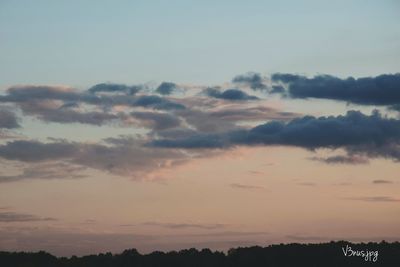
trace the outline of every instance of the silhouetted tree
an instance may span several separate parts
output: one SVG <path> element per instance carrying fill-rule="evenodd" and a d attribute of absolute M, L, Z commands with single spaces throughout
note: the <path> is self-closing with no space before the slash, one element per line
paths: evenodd
<path fill-rule="evenodd" d="M 305 266 L 310 267 L 340 267 L 377 266 L 400 267 L 400 242 L 389 243 L 384 241 L 377 243 L 363 243 L 355 244 L 344 241 L 316 244 L 282 244 L 263 247 L 258 246 L 233 248 L 226 253 L 205 249 L 199 250 L 192 248 L 179 251 L 162 252 L 157 251 L 142 256 L 136 249 L 125 250 L 120 254 L 103 253 L 96 255 L 91 255 L 80 257 L 73 256 L 69 258 L 63 257 L 58 258 L 42 251 L 34 253 L 18 252 L 0 252 L 0 267 L 11 267 L 201 267 L 205 266 L 212 267 L 281 267 Z M 349 247 L 354 251 L 378 251 L 377 261 L 373 262 L 372 257 L 367 261 L 362 257 L 345 257 L 343 250 Z"/>

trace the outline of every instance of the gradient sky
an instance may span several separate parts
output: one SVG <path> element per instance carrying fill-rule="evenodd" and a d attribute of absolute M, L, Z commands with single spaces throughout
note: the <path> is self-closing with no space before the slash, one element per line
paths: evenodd
<path fill-rule="evenodd" d="M 262 245 L 285 242 L 315 242 L 344 239 L 358 241 L 400 240 L 400 114 L 400 4 L 396 1 L 147 1 L 5 1 L 0 2 L 0 250 L 45 250 L 58 255 L 79 255 L 109 251 L 117 252 L 134 247 L 143 252 L 194 247 L 224 250 L 239 245 Z"/>

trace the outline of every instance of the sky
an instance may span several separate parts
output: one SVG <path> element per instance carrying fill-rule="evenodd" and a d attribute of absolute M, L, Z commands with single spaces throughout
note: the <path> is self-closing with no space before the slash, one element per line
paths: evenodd
<path fill-rule="evenodd" d="M 2 0 L 0 7 L 0 251 L 33 251 L 44 250 L 59 256 L 81 255 L 134 248 L 145 253 L 157 250 L 167 251 L 193 247 L 227 251 L 230 247 L 293 242 L 320 242 L 334 240 L 367 241 L 400 241 L 400 164 L 400 4 L 395 1 L 169 1 L 14 1 Z"/>

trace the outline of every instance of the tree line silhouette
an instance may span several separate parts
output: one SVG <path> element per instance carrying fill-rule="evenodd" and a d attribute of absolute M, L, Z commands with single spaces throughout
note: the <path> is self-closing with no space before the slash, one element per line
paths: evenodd
<path fill-rule="evenodd" d="M 0 252 L 0 266 L 9 267 L 159 267 L 203 267 L 234 267 L 238 266 L 251 267 L 299 267 L 303 266 L 314 267 L 379 266 L 400 267 L 400 242 L 389 243 L 384 241 L 377 243 L 352 243 L 345 241 L 332 242 L 327 243 L 311 244 L 301 244 L 297 243 L 273 245 L 266 247 L 259 246 L 232 248 L 226 253 L 205 249 L 199 250 L 192 248 L 179 251 L 164 252 L 156 251 L 149 254 L 142 255 L 135 249 L 128 249 L 119 254 L 103 253 L 96 255 L 64 257 L 56 257 L 44 251 L 36 252 Z M 350 247 L 351 251 L 378 252 L 374 261 L 372 256 L 362 257 L 343 253 Z"/>

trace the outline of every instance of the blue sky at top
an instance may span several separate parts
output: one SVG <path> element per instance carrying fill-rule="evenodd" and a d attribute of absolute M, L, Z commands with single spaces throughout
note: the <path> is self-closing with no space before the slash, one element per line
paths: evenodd
<path fill-rule="evenodd" d="M 0 88 L 4 89 L 13 84 L 64 84 L 84 88 L 103 81 L 126 83 L 160 82 L 165 80 L 184 83 L 213 84 L 229 81 L 234 75 L 250 71 L 266 73 L 279 72 L 293 72 L 309 74 L 326 73 L 342 76 L 366 76 L 397 72 L 400 68 L 400 38 L 399 17 L 400 4 L 395 1 L 279 1 L 60 1 L 2 1 L 0 3 Z"/>

